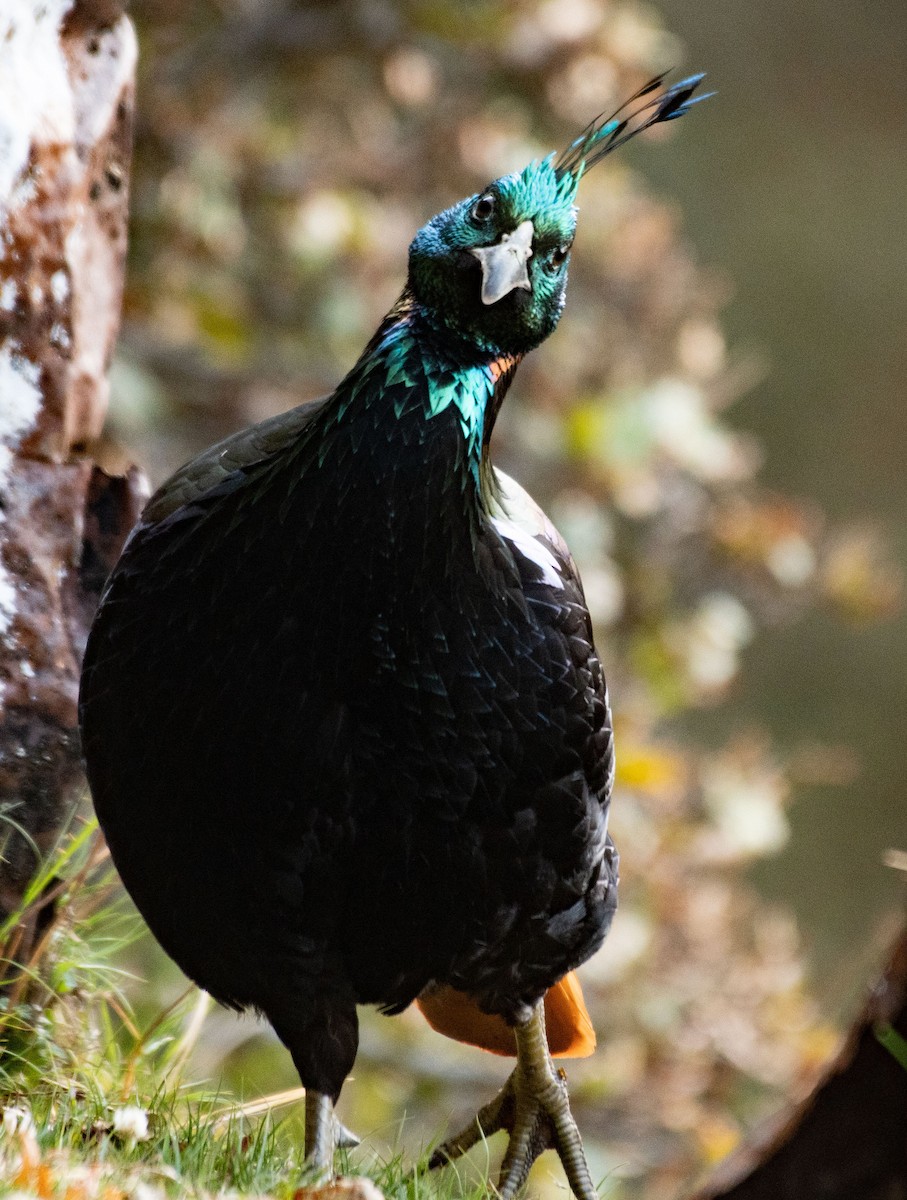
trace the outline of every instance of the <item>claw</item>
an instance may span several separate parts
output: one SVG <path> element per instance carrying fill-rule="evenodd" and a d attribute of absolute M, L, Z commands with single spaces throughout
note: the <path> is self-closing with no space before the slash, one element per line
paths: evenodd
<path fill-rule="evenodd" d="M 344 1125 L 335 1117 L 334 1124 L 334 1130 L 335 1146 L 339 1149 L 353 1149 L 361 1144 L 361 1138 L 354 1132 Z"/>
<path fill-rule="evenodd" d="M 428 1162 L 428 1170 L 434 1170 L 454 1160 L 469 1150 L 476 1144 L 503 1129 L 512 1130 L 514 1107 L 514 1072 L 509 1078 L 497 1096 L 480 1110 L 469 1124 L 455 1136 L 448 1139 L 434 1150 Z"/>
<path fill-rule="evenodd" d="M 598 1194 L 592 1182 L 579 1132 L 570 1110 L 564 1071 L 555 1070 L 547 1047 L 543 1005 L 539 1004 L 527 1022 L 515 1028 L 517 1044 L 517 1066 L 499 1094 L 481 1110 L 465 1129 L 436 1148 L 429 1161 L 429 1169 L 434 1169 L 460 1156 L 478 1142 L 500 1130 L 509 1132 L 509 1144 L 502 1163 L 497 1190 L 502 1200 L 511 1200 L 523 1186 L 536 1159 L 547 1149 L 555 1149 L 563 1165 L 573 1194 L 580 1200 L 598 1200 Z"/>

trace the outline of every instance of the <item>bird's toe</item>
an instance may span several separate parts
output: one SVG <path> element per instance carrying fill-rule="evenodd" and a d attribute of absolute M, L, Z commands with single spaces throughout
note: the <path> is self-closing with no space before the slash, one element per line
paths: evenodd
<path fill-rule="evenodd" d="M 485 1106 L 462 1131 L 436 1148 L 429 1160 L 429 1169 L 435 1169 L 454 1160 L 476 1144 L 502 1130 L 508 1133 L 509 1140 L 500 1171 L 497 1188 L 501 1200 L 511 1200 L 522 1188 L 536 1159 L 549 1148 L 555 1150 L 563 1165 L 572 1191 L 579 1200 L 598 1200 L 598 1194 L 592 1183 L 579 1132 L 569 1106 L 565 1072 L 553 1069 L 549 1059 L 546 1065 L 526 1070 L 519 1064 L 495 1099 Z"/>

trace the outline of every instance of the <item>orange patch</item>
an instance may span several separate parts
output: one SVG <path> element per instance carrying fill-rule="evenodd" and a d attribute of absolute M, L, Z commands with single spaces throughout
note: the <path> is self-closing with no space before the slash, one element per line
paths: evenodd
<path fill-rule="evenodd" d="M 513 1030 L 502 1018 L 482 1012 L 469 996 L 444 985 L 426 993 L 415 1001 L 417 1007 L 434 1030 L 456 1040 L 502 1056 L 516 1056 L 516 1045 Z M 577 977 L 572 971 L 552 987 L 545 995 L 546 1026 L 550 1051 L 554 1057 L 586 1057 L 594 1053 L 596 1038 Z"/>
<path fill-rule="evenodd" d="M 491 362 L 488 367 L 493 382 L 496 383 L 503 374 L 513 368 L 515 360 L 512 356 L 505 355 L 500 358 Z"/>

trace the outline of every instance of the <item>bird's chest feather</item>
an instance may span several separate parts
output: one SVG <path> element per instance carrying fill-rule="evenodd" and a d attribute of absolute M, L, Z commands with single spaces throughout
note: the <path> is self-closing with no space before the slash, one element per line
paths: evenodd
<path fill-rule="evenodd" d="M 396 761 L 421 755 L 438 763 L 492 756 L 515 730 L 526 733 L 543 719 L 537 708 L 554 675 L 563 673 L 568 653 L 555 634 L 560 579 L 555 578 L 541 546 L 526 534 L 538 562 L 523 562 L 513 535 L 481 510 L 457 456 L 464 451 L 458 416 L 454 411 L 437 415 L 411 453 L 358 455 L 355 473 L 346 484 L 335 471 L 330 479 L 336 495 L 319 508 L 333 507 L 333 519 L 302 526 L 297 537 L 293 581 L 288 581 L 283 603 L 296 619 L 282 625 L 276 636 L 290 635 L 279 653 L 308 661 L 326 645 L 345 648 L 344 698 L 360 711 L 360 727 L 391 750 Z M 300 581 L 312 579 L 312 568 L 317 567 L 320 587 L 298 587 Z"/>
<path fill-rule="evenodd" d="M 576 661 L 569 626 L 582 606 L 563 589 L 543 544 L 484 511 L 476 484 L 474 450 L 459 404 L 437 404 L 403 377 L 366 396 L 333 407 L 290 454 L 132 541 L 113 581 L 102 623 L 118 688 L 138 690 L 164 731 L 178 726 L 181 739 L 214 725 L 221 734 L 217 769 L 267 780 L 269 791 L 311 795 L 341 789 L 355 808 L 375 804 L 461 813 L 470 802 L 492 812 L 516 784 L 527 787 L 563 771 L 570 708 L 588 706 L 589 681 Z"/>
<path fill-rule="evenodd" d="M 283 693 L 271 702 L 292 713 L 301 691 L 337 701 L 349 715 L 354 773 L 373 801 L 411 814 L 415 808 L 460 813 L 470 802 L 494 810 L 515 781 L 550 777 L 562 757 L 567 708 L 585 694 L 589 681 L 576 672 L 567 623 L 578 600 L 565 592 L 552 555 L 531 534 L 484 511 L 478 500 L 460 414 L 453 405 L 430 416 L 403 408 L 389 434 L 385 420 L 365 429 L 343 428 L 322 447 L 322 460 L 299 480 L 286 503 L 282 541 L 292 545 L 292 552 L 271 579 L 283 618 L 272 626 L 269 646 L 249 667 L 281 681 Z"/>

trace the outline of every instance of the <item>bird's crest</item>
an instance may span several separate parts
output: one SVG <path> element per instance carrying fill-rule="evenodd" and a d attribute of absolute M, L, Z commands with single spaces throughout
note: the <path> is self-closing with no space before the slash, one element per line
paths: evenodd
<path fill-rule="evenodd" d="M 649 127 L 682 116 L 696 103 L 714 94 L 692 95 L 705 76 L 701 73 L 688 77 L 660 92 L 666 73 L 662 73 L 649 81 L 610 115 L 599 114 L 563 152 L 530 162 L 522 171 L 498 180 L 496 185 L 502 198 L 511 197 L 514 210 L 523 203 L 528 211 L 561 213 L 571 211 L 581 179 L 585 172 L 607 155 Z"/>
<path fill-rule="evenodd" d="M 690 76 L 653 96 L 663 84 L 666 74 L 664 72 L 649 81 L 609 116 L 600 113 L 563 152 L 549 160 L 562 197 L 572 200 L 576 193 L 581 176 L 608 154 L 651 126 L 681 117 L 696 103 L 714 94 L 692 95 L 703 79 L 703 73 Z"/>

